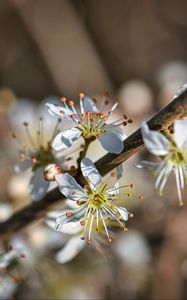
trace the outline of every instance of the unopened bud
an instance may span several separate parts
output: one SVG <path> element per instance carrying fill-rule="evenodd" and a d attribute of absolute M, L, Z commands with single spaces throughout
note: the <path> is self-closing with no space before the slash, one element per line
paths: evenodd
<path fill-rule="evenodd" d="M 48 181 L 55 181 L 55 176 L 60 174 L 63 173 L 63 169 L 58 165 L 54 164 L 50 164 L 46 166 L 44 170 L 44 178 Z"/>

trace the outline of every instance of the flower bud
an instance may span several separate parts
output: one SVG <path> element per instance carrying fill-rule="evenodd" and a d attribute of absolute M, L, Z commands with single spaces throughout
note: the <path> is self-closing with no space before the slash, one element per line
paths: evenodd
<path fill-rule="evenodd" d="M 50 164 L 46 166 L 44 170 L 44 178 L 48 181 L 55 181 L 55 175 L 57 175 L 63 173 L 63 168 L 62 170 L 61 166 L 54 164 Z"/>

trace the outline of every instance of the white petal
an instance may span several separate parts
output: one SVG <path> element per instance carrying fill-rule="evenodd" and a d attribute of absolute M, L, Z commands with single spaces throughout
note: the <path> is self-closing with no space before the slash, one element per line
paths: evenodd
<path fill-rule="evenodd" d="M 126 220 L 127 222 L 129 215 L 129 214 L 126 208 L 122 207 L 116 207 L 116 209 L 119 213 L 125 222 Z"/>
<path fill-rule="evenodd" d="M 54 211 L 49 213 L 48 213 L 47 217 L 45 221 L 46 224 L 51 228 L 55 230 L 56 230 L 56 219 L 62 215 L 62 211 Z"/>
<path fill-rule="evenodd" d="M 85 112 L 98 112 L 98 108 L 97 107 L 90 97 L 84 97 L 83 102 L 84 113 Z"/>
<path fill-rule="evenodd" d="M 57 263 L 58 262 L 63 264 L 68 262 L 72 260 L 75 256 L 79 254 L 79 253 L 85 246 L 85 242 L 80 239 L 80 236 L 76 236 L 76 237 L 71 238 L 66 244 L 63 248 L 63 249 L 58 252 L 56 256 Z"/>
<path fill-rule="evenodd" d="M 43 168 L 38 168 L 35 172 L 31 179 L 29 184 L 28 191 L 31 196 L 31 198 L 33 201 L 37 201 L 44 197 L 44 196 L 47 192 L 50 183 L 44 179 L 43 172 Z"/>
<path fill-rule="evenodd" d="M 67 174 L 60 174 L 55 176 L 56 181 L 62 194 L 63 194 L 68 198 L 71 200 L 78 201 L 76 200 L 82 201 L 80 200 L 85 200 L 86 194 L 84 190 L 76 181 L 71 175 Z"/>
<path fill-rule="evenodd" d="M 145 145 L 149 152 L 155 155 L 160 156 L 164 156 L 168 154 L 169 150 L 169 142 L 165 136 L 159 132 L 152 130 L 151 131 L 146 123 L 143 123 L 141 130 L 143 140 Z"/>
<path fill-rule="evenodd" d="M 156 162 L 144 161 L 142 161 L 134 165 L 138 168 L 145 168 L 152 172 L 157 170 L 160 165 L 160 163 Z"/>
<path fill-rule="evenodd" d="M 76 209 L 80 207 L 79 206 L 76 202 L 71 200 L 72 199 L 66 199 L 64 202 L 66 206 L 72 209 Z"/>
<path fill-rule="evenodd" d="M 31 169 L 32 164 L 32 160 L 30 159 L 26 159 L 24 160 L 23 160 L 17 163 L 14 167 L 15 171 L 18 173 L 23 172 L 29 169 L 30 167 Z"/>
<path fill-rule="evenodd" d="M 59 231 L 63 232 L 64 229 L 63 229 L 66 224 L 69 223 L 80 221 L 80 219 L 84 216 L 86 209 L 84 206 L 82 207 L 78 208 L 80 209 L 71 210 L 71 216 L 67 216 L 67 210 L 63 210 L 61 213 L 61 214 L 56 220 L 56 227 L 55 229 Z"/>
<path fill-rule="evenodd" d="M 77 221 L 73 222 L 69 222 L 65 224 L 61 227 L 60 232 L 65 233 L 63 234 L 68 234 L 73 235 L 71 234 L 76 234 L 82 231 L 83 229 L 82 224 L 81 226 L 80 221 Z"/>
<path fill-rule="evenodd" d="M 66 149 L 70 147 L 77 141 L 81 134 L 80 130 L 75 127 L 72 128 L 58 134 L 55 138 L 52 144 L 52 147 L 57 151 L 61 150 L 62 149 Z"/>
<path fill-rule="evenodd" d="M 93 162 L 88 158 L 83 158 L 81 162 L 81 169 L 82 173 L 85 178 L 88 178 L 88 182 L 91 188 L 96 189 L 101 182 L 102 181 L 102 177 L 96 168 Z"/>
<path fill-rule="evenodd" d="M 120 140 L 124 141 L 127 137 L 127 136 L 124 131 L 123 131 L 121 127 L 116 126 L 112 125 L 105 125 L 104 128 L 106 131 L 111 133 L 117 136 Z"/>
<path fill-rule="evenodd" d="M 112 153 L 118 154 L 122 151 L 124 147 L 123 142 L 118 136 L 110 132 L 107 132 L 98 138 L 98 139 L 102 145 L 105 150 Z"/>
<path fill-rule="evenodd" d="M 69 120 L 69 116 L 73 114 L 73 112 L 71 110 L 56 104 L 47 103 L 45 104 L 48 108 L 48 112 L 53 116 L 63 117 L 67 117 Z M 60 112 L 62 111 L 65 113 Z"/>
<path fill-rule="evenodd" d="M 174 123 L 174 139 L 177 144 L 178 147 L 180 148 L 187 147 L 187 119 L 183 120 L 179 120 Z"/>

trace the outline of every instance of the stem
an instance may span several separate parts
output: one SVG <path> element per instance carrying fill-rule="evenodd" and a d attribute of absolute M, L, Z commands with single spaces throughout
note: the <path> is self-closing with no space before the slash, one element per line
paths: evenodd
<path fill-rule="evenodd" d="M 52 205 L 57 204 L 60 200 L 64 200 L 65 198 L 60 192 L 58 187 L 48 193 L 43 199 L 35 203 L 29 205 L 17 212 L 6 221 L 0 224 L 0 236 L 6 236 L 6 238 L 14 232 L 20 229 L 24 228 L 32 222 L 45 216 L 48 211 L 52 206 Z M 99 171 L 103 176 L 125 161 L 136 153 L 144 147 L 143 141 L 141 135 L 141 130 L 139 129 L 128 137 L 124 142 L 124 148 L 122 152 L 118 155 L 109 153 L 107 154 L 96 162 L 96 166 Z M 172 125 L 174 121 L 183 117 L 187 114 L 187 89 L 181 93 L 171 102 L 163 109 L 159 112 L 150 120 L 148 122 L 149 127 L 154 130 L 163 131 L 168 129 Z M 83 182 L 83 178 L 79 169 L 76 174 L 75 178 L 79 183 Z"/>
<path fill-rule="evenodd" d="M 77 160 L 77 166 L 78 170 L 80 170 L 80 166 L 81 160 L 85 157 L 88 150 L 88 148 L 91 143 L 91 142 L 95 140 L 95 136 L 94 138 L 86 139 L 84 137 L 84 149 L 80 152 L 79 157 Z"/>

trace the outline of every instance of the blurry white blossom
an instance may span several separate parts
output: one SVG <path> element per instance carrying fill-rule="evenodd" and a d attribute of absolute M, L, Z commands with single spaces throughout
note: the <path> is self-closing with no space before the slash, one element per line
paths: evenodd
<path fill-rule="evenodd" d="M 149 129 L 148 125 L 145 122 L 142 126 L 142 137 L 145 145 L 148 151 L 159 158 L 160 158 L 160 162 L 155 162 L 143 161 L 135 165 L 139 168 L 146 168 L 153 171 L 157 174 L 157 180 L 156 178 L 155 188 L 159 190 L 161 195 L 165 186 L 169 176 L 173 172 L 175 176 L 178 195 L 180 205 L 183 205 L 182 197 L 181 193 L 187 181 L 187 119 L 184 120 L 179 120 L 174 123 L 174 134 L 169 136 L 168 140 L 165 135 L 159 132 Z"/>

